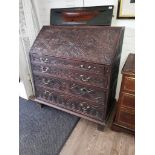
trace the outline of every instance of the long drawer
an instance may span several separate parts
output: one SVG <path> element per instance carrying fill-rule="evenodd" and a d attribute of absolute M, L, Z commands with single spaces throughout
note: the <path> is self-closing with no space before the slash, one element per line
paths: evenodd
<path fill-rule="evenodd" d="M 31 54 L 31 62 L 34 62 L 44 64 L 49 64 L 53 66 L 58 66 L 62 67 L 62 66 L 67 68 L 70 69 L 76 69 L 80 71 L 90 72 L 94 74 L 101 74 L 102 76 L 107 75 L 109 74 L 110 70 L 107 66 L 102 65 L 93 63 L 93 64 L 88 62 L 78 61 L 59 58 L 49 56 L 45 55 L 39 55 L 35 53 Z"/>
<path fill-rule="evenodd" d="M 123 77 L 123 81 L 124 83 L 122 87 L 122 90 L 126 91 L 135 92 L 135 78 L 134 77 L 124 76 Z"/>
<path fill-rule="evenodd" d="M 120 106 L 123 107 L 130 109 L 135 109 L 135 95 L 130 93 L 127 93 L 122 91 L 120 95 L 120 100 L 119 98 Z"/>
<path fill-rule="evenodd" d="M 77 112 L 81 114 L 83 114 L 95 119 L 99 120 L 103 120 L 104 112 L 104 108 L 100 109 L 102 108 L 99 106 L 98 107 L 91 104 L 90 103 L 78 98 L 78 99 L 73 97 L 64 95 L 54 91 L 47 88 L 40 87 L 36 86 L 36 97 L 40 100 L 42 100 L 49 103 L 49 104 L 53 104 L 63 108 L 68 109 L 72 111 Z"/>
<path fill-rule="evenodd" d="M 78 71 L 73 70 L 64 68 L 59 68 L 55 66 L 51 66 L 44 64 L 38 64 L 32 63 L 32 69 L 33 73 L 37 72 L 42 73 L 49 75 L 51 75 L 59 78 L 60 76 L 60 78 L 69 79 L 75 81 L 77 81 L 85 84 L 97 86 L 98 87 L 107 89 L 109 84 L 109 80 L 107 76 L 103 76 L 94 74 L 89 74 L 84 72 Z"/>
<path fill-rule="evenodd" d="M 67 93 L 79 96 L 80 97 L 88 99 L 95 102 L 96 104 L 100 105 L 104 105 L 106 101 L 107 91 L 106 91 L 103 89 L 95 87 L 79 84 L 79 83 L 68 80 L 64 80 L 56 77 L 50 77 L 43 75 L 38 74 L 34 74 L 34 79 L 35 85 L 40 85 L 51 88 L 55 90 L 58 90 Z"/>

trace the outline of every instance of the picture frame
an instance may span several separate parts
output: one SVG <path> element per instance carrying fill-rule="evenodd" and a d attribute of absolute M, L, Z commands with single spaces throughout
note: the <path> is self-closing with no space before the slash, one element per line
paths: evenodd
<path fill-rule="evenodd" d="M 135 19 L 135 0 L 119 0 L 118 3 L 117 15 L 117 19 Z"/>

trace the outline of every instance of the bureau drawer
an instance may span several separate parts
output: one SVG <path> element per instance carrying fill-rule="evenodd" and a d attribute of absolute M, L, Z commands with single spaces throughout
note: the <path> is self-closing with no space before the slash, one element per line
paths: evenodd
<path fill-rule="evenodd" d="M 86 71 L 98 74 L 107 75 L 110 71 L 110 69 L 106 66 L 93 63 L 94 64 L 90 63 L 81 61 L 70 60 L 61 58 L 59 58 L 48 56 L 35 54 L 31 54 L 31 61 L 38 63 L 47 64 L 49 64 L 53 66 L 60 66 L 58 65 L 65 67 L 73 69 L 76 69 L 82 71 Z"/>
<path fill-rule="evenodd" d="M 123 92 L 121 92 L 120 99 L 120 101 L 119 101 L 122 107 L 123 106 L 129 108 L 135 109 L 135 95 Z"/>
<path fill-rule="evenodd" d="M 74 98 L 70 96 L 67 96 L 63 94 L 59 94 L 58 92 L 52 91 L 51 90 L 40 87 L 35 87 L 36 89 L 36 97 L 39 99 L 49 103 L 49 104 L 53 104 L 63 108 L 68 109 L 72 111 L 77 112 L 81 114 L 86 115 L 90 117 L 94 118 L 98 120 L 103 120 L 103 116 L 104 112 L 102 111 L 105 109 L 98 107 L 96 107 L 87 102 L 80 99 Z"/>
<path fill-rule="evenodd" d="M 76 83 L 72 82 L 71 84 L 70 82 L 69 88 L 69 92 L 76 95 L 92 100 L 94 102 L 99 105 L 104 105 L 106 102 L 107 95 L 107 91 L 104 90 L 99 88 L 90 87 L 86 86 Z"/>
<path fill-rule="evenodd" d="M 124 79 L 122 89 L 125 90 L 129 91 L 133 91 L 134 93 L 135 89 L 135 78 L 131 77 L 125 76 L 123 77 L 123 81 Z"/>
<path fill-rule="evenodd" d="M 84 85 L 74 82 L 73 82 L 69 80 L 64 80 L 59 78 L 44 76 L 46 75 L 36 75 L 38 74 L 34 75 L 34 79 L 35 85 L 38 85 L 48 87 L 52 89 L 60 91 L 71 94 L 76 95 L 80 97 L 88 99 L 93 101 L 98 104 L 102 105 L 106 102 L 106 98 L 107 92 L 105 90 L 95 87 L 88 86 Z"/>
<path fill-rule="evenodd" d="M 75 81 L 90 85 L 92 85 L 102 88 L 108 88 L 108 82 L 109 84 L 108 77 L 104 76 L 104 77 L 102 76 L 90 74 L 87 74 L 79 71 L 78 73 L 78 71 L 74 71 L 70 69 L 70 70 L 63 68 L 52 67 L 50 66 L 38 64 L 32 64 L 32 69 L 34 73 L 36 72 L 45 74 L 46 75 L 50 75 L 54 77 L 57 77 L 63 79 Z"/>
<path fill-rule="evenodd" d="M 127 111 L 124 109 L 120 109 L 119 113 L 118 111 L 117 121 L 119 124 L 128 128 L 134 129 L 135 127 L 135 117 L 134 110 L 132 113 L 128 111 Z"/>

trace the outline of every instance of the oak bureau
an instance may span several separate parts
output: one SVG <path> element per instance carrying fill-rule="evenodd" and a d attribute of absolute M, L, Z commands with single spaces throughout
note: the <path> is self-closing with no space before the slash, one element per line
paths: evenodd
<path fill-rule="evenodd" d="M 44 104 L 84 118 L 95 122 L 99 124 L 99 129 L 104 128 L 107 119 L 115 102 L 115 94 L 118 74 L 121 52 L 124 33 L 124 27 L 94 26 L 43 26 L 30 51 L 30 57 L 35 93 L 34 100 L 44 105 Z"/>

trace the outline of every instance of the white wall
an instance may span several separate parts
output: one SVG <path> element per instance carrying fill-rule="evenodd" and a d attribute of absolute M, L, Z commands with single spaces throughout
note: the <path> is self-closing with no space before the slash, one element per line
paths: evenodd
<path fill-rule="evenodd" d="M 36 7 L 37 14 L 39 19 L 40 28 L 44 25 L 49 25 L 50 21 L 50 9 L 52 8 L 56 8 L 75 7 L 81 7 L 85 6 L 86 7 L 90 6 L 109 5 L 114 5 L 114 12 L 113 14 L 114 16 L 112 20 L 112 26 L 125 26 L 125 32 L 122 50 L 121 60 L 119 74 L 117 88 L 116 94 L 116 98 L 118 98 L 119 94 L 120 86 L 122 77 L 121 72 L 121 70 L 127 57 L 129 53 L 134 53 L 135 51 L 135 20 L 120 20 L 116 19 L 117 10 L 117 6 L 118 0 L 84 0 L 84 6 L 83 4 L 83 0 L 34 0 Z"/>
<path fill-rule="evenodd" d="M 39 20 L 40 28 L 44 25 L 49 25 L 50 23 L 50 9 L 53 8 L 62 8 L 77 7 L 83 7 L 83 0 L 33 0 L 36 6 L 36 10 L 38 15 Z"/>
<path fill-rule="evenodd" d="M 125 26 L 125 31 L 123 43 L 121 58 L 120 66 L 119 71 L 117 87 L 116 96 L 117 100 L 119 96 L 120 87 L 122 78 L 121 71 L 122 68 L 126 60 L 129 53 L 135 53 L 135 20 L 131 19 L 126 20 L 122 19 L 123 20 L 119 19 L 120 20 L 116 19 L 117 11 L 117 6 L 118 0 L 113 0 L 115 1 L 114 6 L 114 16 L 112 20 L 112 26 Z"/>

